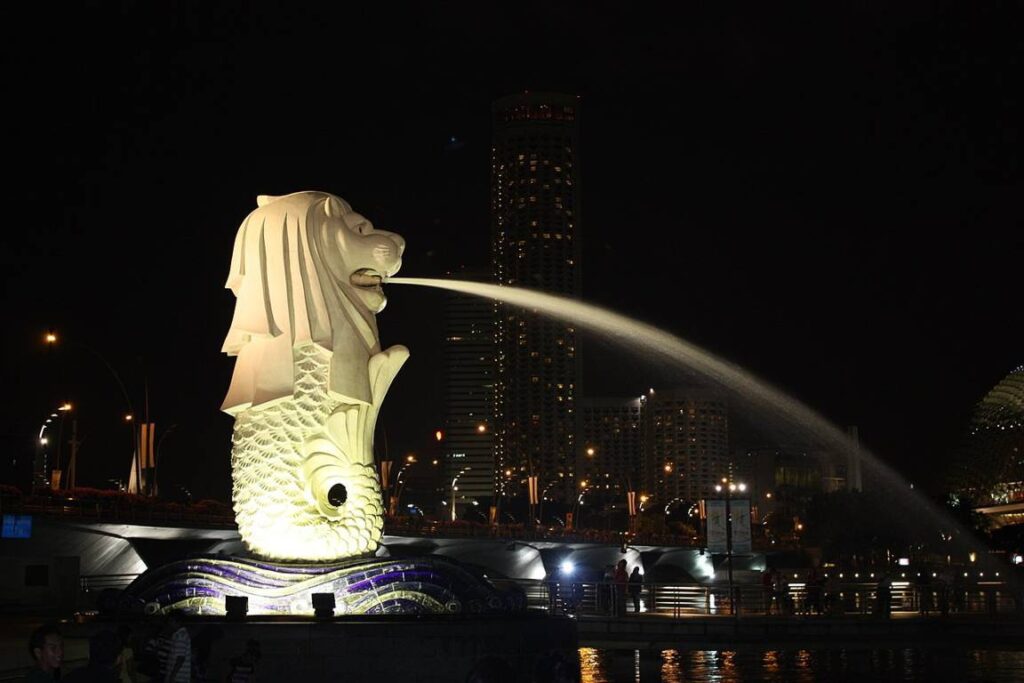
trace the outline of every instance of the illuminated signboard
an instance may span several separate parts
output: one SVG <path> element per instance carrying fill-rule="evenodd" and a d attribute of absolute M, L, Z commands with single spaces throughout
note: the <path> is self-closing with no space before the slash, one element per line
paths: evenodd
<path fill-rule="evenodd" d="M 2 517 L 2 533 L 0 533 L 0 537 L 4 538 L 19 539 L 26 539 L 31 537 L 32 523 L 32 515 L 26 515 L 4 514 Z"/>

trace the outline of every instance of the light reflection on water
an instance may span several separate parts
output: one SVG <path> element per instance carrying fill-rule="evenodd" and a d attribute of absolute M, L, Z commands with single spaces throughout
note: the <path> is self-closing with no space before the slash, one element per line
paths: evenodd
<path fill-rule="evenodd" d="M 661 673 L 660 680 L 664 683 L 682 683 L 683 680 L 680 665 L 680 654 L 678 650 L 664 650 L 661 652 L 662 662 L 660 671 Z"/>
<path fill-rule="evenodd" d="M 585 647 L 579 649 L 581 676 L 581 683 L 612 683 L 607 677 L 604 665 L 604 658 L 612 654 L 609 652 Z"/>
<path fill-rule="evenodd" d="M 581 683 L 684 683 L 688 681 L 705 681 L 711 683 L 751 683 L 755 681 L 786 683 L 830 683 L 842 681 L 982 681 L 996 683 L 1024 681 L 1024 651 L 958 650 L 954 648 L 934 648 L 858 650 L 764 650 L 752 649 L 730 650 L 691 650 L 669 649 L 658 651 L 625 650 L 621 651 L 580 648 Z"/>

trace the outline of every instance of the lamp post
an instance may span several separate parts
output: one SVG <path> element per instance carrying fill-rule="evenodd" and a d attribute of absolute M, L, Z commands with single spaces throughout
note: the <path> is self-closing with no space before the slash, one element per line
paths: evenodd
<path fill-rule="evenodd" d="M 464 473 L 472 468 L 469 466 L 462 468 L 455 476 L 452 481 L 451 488 L 451 521 L 455 522 L 457 517 L 456 512 L 456 497 L 455 493 L 457 490 L 457 481 Z"/>
<path fill-rule="evenodd" d="M 573 523 L 573 527 L 577 529 L 581 528 L 581 522 L 583 499 L 587 492 L 589 484 L 587 480 L 580 481 L 580 491 L 572 508 L 572 513 L 574 518 Z"/>
<path fill-rule="evenodd" d="M 62 405 L 58 412 L 54 412 L 49 415 L 41 426 L 38 435 L 38 441 L 39 451 L 36 459 L 33 463 L 32 488 L 41 487 L 45 488 L 51 486 L 47 474 L 49 467 L 49 447 L 51 439 L 47 432 L 55 419 L 60 419 L 62 426 L 65 413 Z M 62 437 L 58 436 L 58 447 Z"/>
<path fill-rule="evenodd" d="M 106 358 L 93 348 L 78 341 L 63 342 L 83 349 L 94 355 L 107 369 L 111 374 L 116 382 L 124 399 L 127 408 L 126 421 L 131 421 L 134 415 L 134 411 L 130 397 L 121 378 L 113 367 Z M 58 335 L 52 331 L 48 331 L 44 338 L 45 343 L 51 346 L 56 346 L 60 341 Z"/>
<path fill-rule="evenodd" d="M 739 612 L 736 608 L 736 596 L 734 586 L 733 571 L 731 503 L 731 493 L 738 491 L 743 492 L 747 489 L 745 484 L 732 481 L 729 477 L 723 477 L 720 484 L 716 484 L 715 490 L 720 493 L 724 491 L 725 497 L 726 542 L 730 604 L 730 612 L 735 616 L 739 617 Z"/>
<path fill-rule="evenodd" d="M 538 520 L 541 525 L 543 525 L 543 507 L 547 492 L 557 483 L 561 482 L 561 479 L 555 479 L 550 481 L 541 492 L 538 510 Z"/>
<path fill-rule="evenodd" d="M 395 480 L 392 507 L 392 514 L 397 514 L 398 506 L 400 501 L 400 497 L 404 489 L 404 481 L 403 476 L 406 470 L 418 462 L 414 455 L 408 455 L 406 461 L 406 463 L 400 468 Z"/>
<path fill-rule="evenodd" d="M 159 495 L 157 483 L 157 478 L 159 470 L 160 456 L 161 448 L 165 439 L 174 432 L 178 425 L 173 423 L 168 429 L 164 431 L 157 443 L 154 457 L 153 470 L 153 475 L 152 492 L 155 497 Z"/>
<path fill-rule="evenodd" d="M 127 411 L 123 418 L 130 428 L 130 441 L 133 452 L 133 469 L 142 465 L 138 460 L 140 456 L 138 443 L 133 423 L 135 412 L 128 392 L 119 374 L 105 357 L 90 346 L 77 341 L 66 341 L 63 343 L 84 349 L 96 357 L 112 375 L 123 397 Z M 55 348 L 61 341 L 56 331 L 50 330 L 44 336 L 44 343 Z M 148 412 L 148 398 L 147 400 L 147 414 Z M 148 422 L 148 413 L 145 417 Z"/>

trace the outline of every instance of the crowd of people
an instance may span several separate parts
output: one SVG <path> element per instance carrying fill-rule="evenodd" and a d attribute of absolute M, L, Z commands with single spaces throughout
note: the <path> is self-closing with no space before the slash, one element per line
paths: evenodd
<path fill-rule="evenodd" d="M 34 665 L 25 680 L 30 683 L 48 683 L 52 681 L 63 681 L 75 683 L 141 683 L 150 682 L 175 683 L 218 680 L 227 683 L 255 683 L 257 666 L 262 653 L 258 640 L 248 640 L 243 651 L 231 659 L 225 676 L 213 678 L 209 667 L 211 651 L 214 643 L 224 636 L 219 626 L 206 624 L 192 636 L 180 619 L 180 615 L 172 612 L 150 632 L 137 634 L 126 624 L 116 629 L 100 629 L 89 638 L 87 664 L 62 675 L 64 660 L 63 636 L 57 623 L 45 623 L 30 635 L 28 646 Z"/>
<path fill-rule="evenodd" d="M 767 569 L 761 574 L 765 614 L 791 615 L 797 613 L 823 615 L 833 615 L 841 613 L 851 605 L 844 605 L 843 595 L 850 599 L 856 591 L 843 593 L 835 573 L 825 574 L 813 567 L 806 574 L 801 592 L 792 591 L 785 573 L 775 569 Z M 913 605 L 921 616 L 936 613 L 943 615 L 966 610 L 967 584 L 961 573 L 954 571 L 933 571 L 923 570 L 914 573 L 911 593 L 903 595 L 914 601 Z M 881 571 L 871 591 L 860 591 L 860 600 L 872 600 L 870 604 L 871 612 L 880 617 L 890 618 L 893 608 L 893 580 L 890 572 Z M 803 599 L 798 604 L 797 596 Z"/>
<path fill-rule="evenodd" d="M 802 596 L 802 603 L 798 601 L 791 588 L 790 582 L 785 573 L 776 569 L 766 569 L 762 574 L 762 588 L 764 596 L 764 609 L 766 614 L 792 615 L 798 612 L 817 615 L 834 614 L 841 610 L 840 585 L 834 573 L 826 575 L 816 568 L 811 568 L 804 577 Z"/>
<path fill-rule="evenodd" d="M 154 633 L 136 638 L 129 627 L 123 625 L 116 630 L 102 628 L 89 638 L 89 663 L 62 676 L 64 664 L 64 641 L 57 623 L 44 623 L 30 635 L 28 646 L 35 664 L 24 680 L 28 683 L 49 683 L 55 681 L 78 683 L 141 683 L 149 681 L 167 683 L 217 680 L 226 683 L 255 683 L 261 649 L 258 641 L 248 640 L 243 651 L 229 661 L 229 669 L 223 677 L 211 678 L 207 668 L 210 646 L 215 639 L 208 630 L 202 629 L 192 638 L 177 614 L 169 614 Z M 533 683 L 575 683 L 578 679 L 578 666 L 560 653 L 553 651 L 540 655 L 534 663 L 532 679 Z M 486 656 L 476 662 L 465 678 L 466 683 L 517 683 L 521 681 L 507 660 L 496 656 Z"/>

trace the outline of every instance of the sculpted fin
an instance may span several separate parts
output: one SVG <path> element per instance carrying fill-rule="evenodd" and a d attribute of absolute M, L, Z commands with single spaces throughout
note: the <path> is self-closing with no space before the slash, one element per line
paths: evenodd
<path fill-rule="evenodd" d="M 373 404 L 379 408 L 393 380 L 410 355 L 408 348 L 402 345 L 395 345 L 369 358 L 369 372 Z"/>
<path fill-rule="evenodd" d="M 262 207 L 280 198 L 279 196 L 263 195 L 257 195 L 257 206 Z"/>

